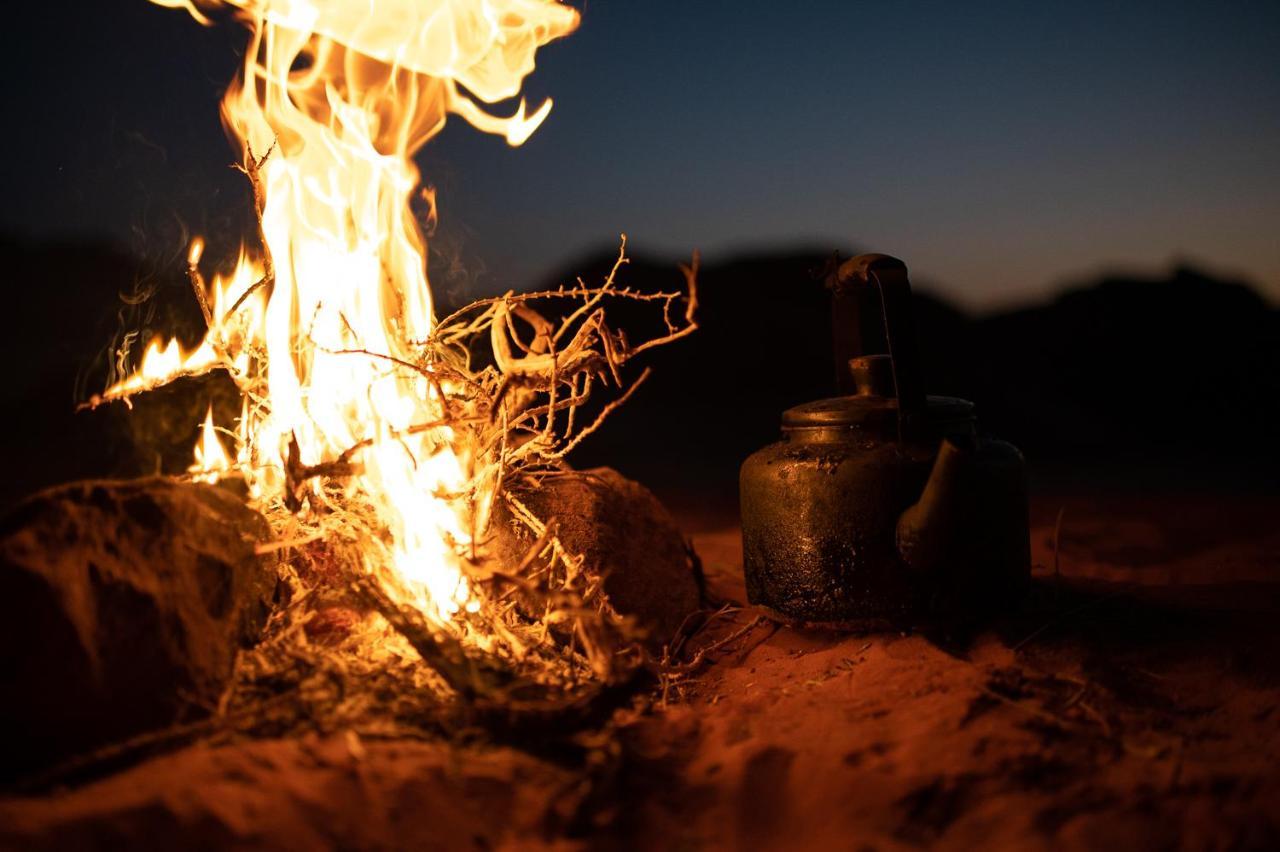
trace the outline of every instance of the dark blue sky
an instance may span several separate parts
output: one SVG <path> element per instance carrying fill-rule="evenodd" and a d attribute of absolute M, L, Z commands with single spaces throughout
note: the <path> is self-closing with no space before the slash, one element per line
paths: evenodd
<path fill-rule="evenodd" d="M 873 248 L 902 256 L 916 275 L 965 305 L 980 306 L 1035 299 L 1065 281 L 1116 267 L 1158 272 L 1179 258 L 1249 278 L 1273 299 L 1280 299 L 1280 2 L 915 3 L 589 0 L 579 32 L 544 49 L 527 91 L 557 100 L 547 124 L 521 149 L 511 149 L 455 120 L 421 157 L 425 175 L 439 185 L 443 236 L 487 287 L 523 283 L 627 231 L 636 252 L 683 254 L 700 247 L 709 258 L 792 246 Z M 203 30 L 184 14 L 131 0 L 37 8 L 29 25 L 8 28 L 5 54 L 17 121 L 9 122 L 4 229 L 35 234 L 102 234 L 149 253 L 181 244 L 179 222 L 234 243 L 243 201 L 216 115 L 217 96 L 236 67 L 237 30 Z"/>

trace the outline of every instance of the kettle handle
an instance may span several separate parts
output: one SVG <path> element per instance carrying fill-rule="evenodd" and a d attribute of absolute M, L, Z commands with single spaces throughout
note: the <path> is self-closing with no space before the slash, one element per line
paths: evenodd
<path fill-rule="evenodd" d="M 833 286 L 837 302 L 854 297 L 851 301 L 859 309 L 870 308 L 872 300 L 867 299 L 869 285 L 873 285 L 878 293 L 883 323 L 884 337 L 891 363 L 901 425 L 905 425 L 924 409 L 925 397 L 919 360 L 911 292 L 906 265 L 900 260 L 884 254 L 863 254 L 845 261 L 836 270 Z M 837 356 L 845 362 L 839 365 L 841 378 L 849 374 L 846 354 L 837 340 Z M 867 335 L 858 331 L 858 344 L 863 344 Z M 848 313 L 847 309 L 837 312 L 837 316 Z M 863 351 L 854 354 L 864 355 L 875 354 Z"/>

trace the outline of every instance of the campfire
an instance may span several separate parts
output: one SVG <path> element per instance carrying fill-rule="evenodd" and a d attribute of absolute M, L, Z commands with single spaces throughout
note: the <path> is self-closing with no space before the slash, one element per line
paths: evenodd
<path fill-rule="evenodd" d="M 1280 501 L 1274 440 L 1280 311 L 1264 287 L 1207 272 L 1185 254 L 1265 275 L 1254 222 L 1269 176 L 1260 161 L 1274 12 L 1180 9 L 1134 22 L 1072 9 L 904 16 L 890 4 L 832 4 L 800 13 L 771 4 L 669 6 L 541 0 L 135 0 L 131 4 L 43 5 L 16 59 L 15 179 L 0 249 L 12 284 L 8 452 L 0 548 L 0 850 L 123 849 L 1280 849 Z M 470 185 L 435 174 L 433 142 L 473 176 L 497 155 L 515 171 L 481 182 L 489 192 L 556 182 L 458 217 Z M 1199 157 L 1190 182 L 1156 181 L 1207 138 L 1136 129 L 1152 116 L 1211 131 L 1217 157 Z M 572 222 L 603 193 L 634 208 L 602 244 Z M 621 228 L 706 247 L 716 262 L 646 254 Z M 1112 268 L 1178 247 L 1170 273 Z M 565 234 L 523 217 L 529 198 L 545 202 Z M 233 40 L 208 94 L 209 41 Z M 593 91 L 627 94 L 595 112 L 568 103 Z M 848 33 L 885 35 L 850 57 Z M 761 126 L 754 103 L 780 107 Z"/>
<path fill-rule="evenodd" d="M 478 707 L 577 706 L 653 664 L 653 633 L 610 600 L 603 571 L 561 535 L 558 517 L 584 511 L 570 499 L 547 499 L 577 477 L 565 457 L 643 384 L 650 371 L 633 374 L 632 359 L 696 330 L 696 255 L 679 290 L 641 293 L 624 286 L 626 238 L 605 280 L 483 299 L 437 318 L 427 275 L 425 245 L 438 217 L 435 192 L 422 184 L 412 156 L 455 116 L 518 147 L 547 119 L 552 101 L 499 116 L 491 105 L 517 96 L 538 48 L 573 31 L 579 14 L 556 0 L 379 0 L 373 3 L 153 0 L 188 12 L 203 25 L 230 15 L 250 31 L 243 67 L 223 99 L 222 114 L 252 198 L 257 228 L 229 270 L 212 272 L 205 241 L 190 241 L 187 274 L 207 329 L 199 345 L 187 349 L 176 339 L 152 340 L 131 372 L 132 352 L 120 349 L 116 381 L 84 405 L 123 404 L 165 385 L 218 371 L 230 377 L 241 399 L 237 421 L 219 424 L 210 405 L 185 480 L 242 486 L 246 501 L 270 524 L 270 537 L 254 546 L 259 557 L 279 560 L 282 598 L 258 647 L 237 658 L 235 679 L 219 709 L 262 721 L 260 709 L 287 682 L 312 718 L 337 708 L 317 709 L 307 674 L 337 666 L 375 683 L 393 677 L 400 704 L 410 692 L 430 705 L 460 696 Z M 651 327 L 637 341 L 610 321 L 609 308 L 624 301 L 652 313 Z M 316 648 L 343 661 L 320 663 Z"/>

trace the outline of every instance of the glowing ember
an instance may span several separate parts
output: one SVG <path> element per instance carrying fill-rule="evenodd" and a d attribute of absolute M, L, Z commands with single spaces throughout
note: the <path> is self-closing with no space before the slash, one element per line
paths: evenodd
<path fill-rule="evenodd" d="M 208 336 L 193 353 L 153 340 L 136 373 L 108 390 L 101 399 L 124 398 L 177 377 L 224 365 L 246 394 L 235 463 L 257 499 L 270 502 L 291 500 L 289 470 L 312 468 L 360 449 L 359 469 L 344 480 L 348 496 L 370 504 L 389 540 L 393 567 L 418 598 L 417 604 L 436 620 L 477 607 L 459 566 L 460 556 L 473 546 L 474 516 L 490 512 L 483 498 L 460 505 L 447 497 L 467 490 L 475 454 L 445 421 L 449 380 L 426 369 L 408 373 L 389 367 L 416 359 L 415 344 L 427 339 L 434 327 L 422 234 L 410 205 L 420 178 L 411 155 L 442 128 L 451 112 L 517 146 L 546 118 L 551 101 L 527 115 L 523 101 L 510 117 L 495 117 L 479 105 L 517 96 L 538 47 L 573 30 L 579 16 L 554 0 L 156 0 L 159 5 L 185 8 L 200 22 L 228 9 L 251 30 L 242 73 L 223 100 L 223 120 L 245 155 L 245 167 L 255 187 L 264 245 L 242 256 L 232 275 L 206 288 L 198 268 L 204 244 L 193 242 L 189 257 L 193 283 L 209 324 Z M 208 479 L 234 467 L 217 437 L 210 414 L 203 428 L 192 471 Z M 319 500 L 321 487 L 315 479 L 305 486 Z"/>

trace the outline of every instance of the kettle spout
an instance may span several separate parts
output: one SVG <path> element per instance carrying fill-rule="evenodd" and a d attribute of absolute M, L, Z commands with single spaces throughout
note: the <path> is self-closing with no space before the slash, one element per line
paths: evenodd
<path fill-rule="evenodd" d="M 963 516 L 966 503 L 971 500 L 979 453 L 975 441 L 967 437 L 944 439 L 920 499 L 900 516 L 897 526 L 897 546 L 900 557 L 917 574 L 936 574 L 964 534 Z"/>
<path fill-rule="evenodd" d="M 921 498 L 900 516 L 895 533 L 899 555 L 913 573 L 928 577 L 928 583 L 953 603 L 969 607 L 982 606 L 1017 593 L 1029 578 L 1030 564 L 1027 485 L 1024 458 L 1014 446 L 1003 441 L 965 437 L 944 439 Z"/>

